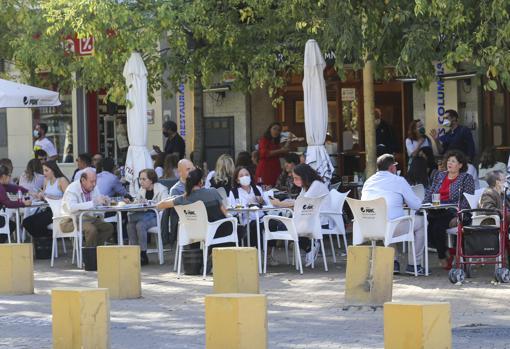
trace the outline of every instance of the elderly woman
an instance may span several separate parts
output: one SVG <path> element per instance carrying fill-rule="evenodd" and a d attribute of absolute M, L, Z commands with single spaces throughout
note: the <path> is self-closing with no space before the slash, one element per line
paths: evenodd
<path fill-rule="evenodd" d="M 149 263 L 147 252 L 147 235 L 149 229 L 157 225 L 157 217 L 154 211 L 148 211 L 146 212 L 136 212 L 128 216 L 127 232 L 128 232 L 130 246 L 131 245 L 140 245 L 141 265 L 145 265 Z M 158 177 L 156 173 L 153 169 L 145 169 L 139 172 L 140 189 L 135 199 L 136 202 L 141 203 L 148 201 L 159 202 L 167 198 L 168 196 L 168 191 L 167 187 L 158 182 Z"/>
<path fill-rule="evenodd" d="M 461 152 L 457 150 L 453 150 L 446 153 L 443 160 L 446 164 L 446 171 L 438 172 L 435 176 L 432 183 L 425 196 L 424 202 L 431 202 L 432 194 L 439 194 L 441 204 L 454 204 L 460 207 L 460 209 L 469 209 L 469 205 L 463 194 L 464 193 L 474 194 L 475 187 L 473 177 L 466 173 L 468 167 L 466 156 Z M 437 250 L 441 266 L 445 269 L 451 269 L 452 256 L 448 254 L 446 239 L 447 239 L 446 230 L 457 225 L 457 218 L 456 209 L 452 208 L 429 211 L 428 220 L 429 218 L 428 232 L 431 242 Z"/>

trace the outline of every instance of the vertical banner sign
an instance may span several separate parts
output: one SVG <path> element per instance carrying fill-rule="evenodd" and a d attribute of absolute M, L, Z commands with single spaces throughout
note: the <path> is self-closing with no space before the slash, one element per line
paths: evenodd
<path fill-rule="evenodd" d="M 436 88 L 437 92 L 437 120 L 438 126 L 442 125 L 444 119 L 445 109 L 445 88 L 444 81 L 437 76 L 444 74 L 444 69 L 443 64 L 440 62 L 435 65 L 436 72 L 437 86 Z M 445 135 L 445 129 L 440 127 L 439 132 L 439 136 Z"/>
<path fill-rule="evenodd" d="M 180 84 L 178 89 L 179 93 L 178 99 L 179 121 L 179 132 L 182 137 L 186 137 L 186 122 L 185 101 L 185 89 L 184 84 Z"/>

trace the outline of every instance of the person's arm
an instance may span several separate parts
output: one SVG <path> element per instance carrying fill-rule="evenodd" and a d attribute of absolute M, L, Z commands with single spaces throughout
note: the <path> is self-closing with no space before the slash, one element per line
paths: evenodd
<path fill-rule="evenodd" d="M 429 134 L 431 137 L 437 148 L 438 152 L 438 153 L 442 154 L 444 151 L 444 149 L 443 144 L 438 135 L 438 133 L 436 129 L 431 129 Z"/>
<path fill-rule="evenodd" d="M 281 201 L 278 199 L 273 198 L 272 200 L 270 197 L 270 201 L 271 203 L 274 207 L 283 208 L 293 208 L 294 206 L 295 200 L 290 199 L 282 201 Z"/>
<path fill-rule="evenodd" d="M 127 194 L 128 193 L 126 189 L 122 184 L 118 178 L 115 178 L 113 184 L 113 192 L 120 196 L 123 196 Z"/>
<path fill-rule="evenodd" d="M 68 191 L 64 193 L 63 202 L 66 207 L 67 207 L 67 211 L 71 213 L 76 213 L 81 210 L 85 210 L 90 209 L 94 207 L 94 203 L 93 201 L 81 202 L 79 201 L 78 194 Z"/>
<path fill-rule="evenodd" d="M 59 189 L 63 192 L 65 192 L 69 184 L 68 180 L 66 178 L 62 177 L 58 179 L 59 184 L 58 182 Z"/>
<path fill-rule="evenodd" d="M 157 209 L 161 210 L 169 208 L 173 208 L 175 205 L 175 200 L 176 200 L 180 197 L 178 197 L 174 199 L 170 198 L 168 198 L 159 202 L 157 205 Z"/>
<path fill-rule="evenodd" d="M 418 197 L 413 191 L 411 187 L 403 177 L 399 177 L 402 178 L 401 184 L 399 186 L 402 190 L 401 194 L 403 195 L 404 200 L 408 207 L 414 210 L 418 210 L 421 206 L 421 201 Z"/>
<path fill-rule="evenodd" d="M 19 191 L 20 191 L 24 194 L 28 192 L 28 190 L 23 187 L 17 185 L 11 184 L 5 184 L 4 187 L 5 191 L 10 193 L 15 194 Z"/>
<path fill-rule="evenodd" d="M 2 185 L 0 185 L 1 189 L 0 187 L 0 204 L 6 207 L 7 208 L 17 208 L 26 206 L 24 204 L 17 201 L 13 201 L 9 198 L 5 189 L 4 190 L 5 184 L 2 188 Z"/>

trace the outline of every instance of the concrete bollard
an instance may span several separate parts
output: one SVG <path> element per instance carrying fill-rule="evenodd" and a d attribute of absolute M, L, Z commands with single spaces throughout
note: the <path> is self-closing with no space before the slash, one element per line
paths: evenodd
<path fill-rule="evenodd" d="M 105 349 L 110 348 L 109 327 L 110 329 L 110 314 L 108 290 L 104 288 L 100 289 L 84 288 L 57 288 L 52 290 L 51 294 L 52 308 L 52 315 L 53 349 Z"/>
<path fill-rule="evenodd" d="M 206 335 L 206 349 L 263 349 L 267 348 L 267 303 L 265 295 L 253 294 L 215 294 L 206 296 L 205 301 Z"/>
<path fill-rule="evenodd" d="M 213 265 L 214 293 L 242 293 L 259 294 L 259 276 L 257 262 L 257 252 L 256 248 L 245 248 L 230 247 L 226 248 L 213 248 Z"/>
<path fill-rule="evenodd" d="M 0 244 L 0 294 L 34 294 L 34 281 L 33 258 L 33 245 L 30 243 L 24 243 L 22 244 Z"/>
<path fill-rule="evenodd" d="M 452 349 L 450 303 L 412 302 L 404 302 L 402 303 L 384 303 L 384 338 L 385 348 L 390 349 L 407 349 L 411 348 L 430 349 Z"/>
<path fill-rule="evenodd" d="M 98 266 L 97 275 L 99 288 L 107 288 L 111 299 L 128 299 L 141 297 L 141 281 L 140 250 L 139 246 L 101 246 L 97 248 L 97 262 Z"/>
<path fill-rule="evenodd" d="M 347 265 L 345 287 L 345 305 L 351 305 L 382 306 L 384 303 L 392 300 L 393 273 L 394 255 L 394 249 L 389 247 L 349 246 L 348 248 Z"/>

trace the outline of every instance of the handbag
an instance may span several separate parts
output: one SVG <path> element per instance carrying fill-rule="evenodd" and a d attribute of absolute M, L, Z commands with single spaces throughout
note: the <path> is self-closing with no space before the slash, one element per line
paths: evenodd
<path fill-rule="evenodd" d="M 462 243 L 463 253 L 466 255 L 497 255 L 499 252 L 499 232 L 500 226 L 486 226 L 466 226 L 463 228 Z"/>

